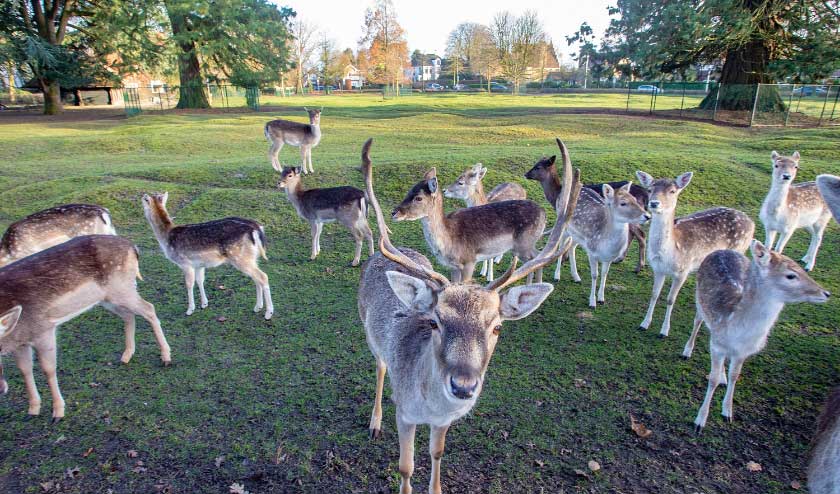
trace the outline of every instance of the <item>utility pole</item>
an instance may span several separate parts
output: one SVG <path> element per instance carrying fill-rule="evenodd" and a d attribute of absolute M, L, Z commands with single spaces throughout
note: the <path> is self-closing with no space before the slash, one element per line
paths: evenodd
<path fill-rule="evenodd" d="M 587 89 L 588 70 L 589 60 L 589 54 L 587 54 L 586 57 L 585 65 L 584 82 L 583 89 Z"/>

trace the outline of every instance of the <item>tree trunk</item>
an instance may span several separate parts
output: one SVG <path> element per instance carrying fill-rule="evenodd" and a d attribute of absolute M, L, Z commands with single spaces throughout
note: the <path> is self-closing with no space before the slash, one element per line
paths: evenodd
<path fill-rule="evenodd" d="M 179 49 L 177 53 L 180 84 L 179 91 L 179 100 L 175 108 L 181 109 L 188 108 L 210 108 L 202 79 L 200 67 L 194 40 L 176 42 Z M 173 12 L 170 2 L 166 2 L 167 10 L 172 28 L 173 35 L 177 38 L 179 34 L 189 30 L 184 16 Z"/>
<path fill-rule="evenodd" d="M 60 84 L 56 81 L 42 81 L 42 88 L 44 96 L 44 115 L 55 115 L 60 114 L 63 110 L 63 106 L 61 98 Z"/>
<path fill-rule="evenodd" d="M 717 109 L 736 111 L 752 110 L 755 99 L 758 84 L 769 84 L 773 82 L 766 71 L 770 56 L 770 49 L 763 40 L 753 40 L 742 46 L 731 49 L 726 53 L 725 60 L 720 79 L 721 88 L 718 97 L 717 91 L 711 91 L 700 104 L 700 108 L 706 110 L 714 110 L 717 98 Z M 785 111 L 785 107 L 777 88 L 772 85 L 762 88 L 759 100 L 759 111 Z"/>
<path fill-rule="evenodd" d="M 7 64 L 7 68 L 9 97 L 10 103 L 15 103 L 16 101 L 15 83 L 14 72 L 14 67 L 11 62 Z"/>

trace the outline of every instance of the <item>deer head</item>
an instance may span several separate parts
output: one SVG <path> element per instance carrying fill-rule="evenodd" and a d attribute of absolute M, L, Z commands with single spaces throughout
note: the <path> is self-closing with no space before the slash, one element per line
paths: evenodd
<path fill-rule="evenodd" d="M 637 171 L 636 173 L 641 185 L 647 189 L 650 194 L 648 204 L 649 209 L 653 214 L 672 213 L 675 209 L 677 204 L 678 196 L 689 183 L 693 175 L 693 172 L 687 172 L 682 174 L 675 179 L 655 179 L 650 175 L 642 171 Z"/>
<path fill-rule="evenodd" d="M 525 179 L 535 180 L 541 182 L 550 178 L 556 174 L 556 170 L 555 166 L 556 160 L 556 155 L 549 157 L 544 157 L 537 162 L 525 175 Z"/>
<path fill-rule="evenodd" d="M 785 303 L 800 303 L 804 302 L 817 303 L 822 303 L 828 300 L 830 293 L 814 281 L 799 264 L 788 257 L 772 251 L 757 240 L 753 240 L 750 248 L 752 256 L 752 261 L 760 278 L 765 281 L 760 289 L 772 291 L 775 299 Z"/>
<path fill-rule="evenodd" d="M 771 158 L 773 165 L 772 176 L 774 182 L 783 183 L 792 183 L 794 180 L 799 167 L 800 155 L 798 151 L 796 151 L 790 156 L 783 156 L 775 151 L 771 151 Z"/>
<path fill-rule="evenodd" d="M 287 191 L 295 189 L 300 182 L 302 172 L 300 167 L 282 167 L 281 176 L 277 184 L 277 188 L 284 189 Z"/>
<path fill-rule="evenodd" d="M 623 223 L 644 223 L 650 219 L 650 215 L 636 200 L 630 192 L 632 182 L 629 182 L 618 189 L 614 189 L 608 184 L 603 184 L 602 191 L 604 197 L 605 203 L 613 216 Z"/>
<path fill-rule="evenodd" d="M 392 218 L 396 221 L 415 220 L 430 216 L 436 208 L 441 207 L 442 200 L 439 188 L 439 183 L 436 174 L 436 168 L 433 168 L 426 172 L 423 179 L 412 187 L 407 194 L 404 199 L 392 212 Z"/>
<path fill-rule="evenodd" d="M 478 185 L 483 179 L 488 170 L 480 163 L 469 168 L 461 174 L 455 182 L 445 189 L 444 196 L 448 198 L 461 199 L 467 199 L 475 190 Z"/>

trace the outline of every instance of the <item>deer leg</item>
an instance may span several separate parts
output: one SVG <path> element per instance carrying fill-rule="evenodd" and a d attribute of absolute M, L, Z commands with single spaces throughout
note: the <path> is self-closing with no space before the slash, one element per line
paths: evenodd
<path fill-rule="evenodd" d="M 817 254 L 821 244 L 827 223 L 820 224 L 818 223 L 809 228 L 811 235 L 811 240 L 807 254 L 803 257 L 802 261 L 806 263 L 805 270 L 810 271 L 814 269 Z"/>
<path fill-rule="evenodd" d="M 135 352 L 135 335 L 136 329 L 135 314 L 127 309 L 123 308 L 107 302 L 102 302 L 102 307 L 118 316 L 124 321 L 125 343 L 125 349 L 121 357 L 121 362 L 125 364 L 129 363 Z"/>
<path fill-rule="evenodd" d="M 646 249 L 646 236 L 644 230 L 639 225 L 631 224 L 629 228 L 630 235 L 637 241 L 639 250 L 639 259 L 635 271 L 638 274 L 645 266 L 646 261 L 645 257 Z M 628 243 L 628 249 L 629 247 L 629 241 Z"/>
<path fill-rule="evenodd" d="M 187 289 L 188 301 L 188 309 L 186 313 L 188 316 L 193 314 L 195 310 L 194 294 L 195 274 L 195 269 L 191 266 L 181 266 L 184 272 L 185 280 L 185 284 Z"/>
<path fill-rule="evenodd" d="M 599 274 L 598 269 L 598 262 L 593 256 L 589 256 L 589 260 L 591 280 L 591 285 L 589 301 L 589 307 L 594 309 L 597 305 L 596 301 L 596 297 L 597 283 Z"/>
<path fill-rule="evenodd" d="M 607 277 L 611 264 L 610 262 L 601 262 L 601 277 L 599 290 L 598 297 L 597 301 L 601 303 L 605 303 L 605 289 Z"/>
<path fill-rule="evenodd" d="M 401 477 L 400 494 L 412 494 L 412 489 L 410 481 L 414 468 L 414 444 L 416 425 L 405 423 L 401 418 L 400 410 L 397 410 L 397 427 L 398 431 L 400 448 L 399 469 Z"/>
<path fill-rule="evenodd" d="M 310 222 L 312 239 L 311 252 L 310 260 L 316 259 L 318 252 L 318 245 L 320 233 L 320 223 L 316 221 Z"/>
<path fill-rule="evenodd" d="M 310 173 L 314 173 L 314 169 L 312 163 L 311 151 L 311 147 L 307 147 L 307 152 L 306 154 L 309 167 L 309 171 Z"/>
<path fill-rule="evenodd" d="M 578 244 L 576 243 L 569 249 L 569 256 L 570 270 L 572 278 L 574 282 L 579 283 L 582 281 L 577 269 L 576 258 L 576 251 Z"/>
<path fill-rule="evenodd" d="M 200 296 L 200 307 L 203 309 L 208 306 L 208 300 L 205 291 L 204 283 L 205 279 L 205 267 L 196 268 L 196 280 L 198 285 Z"/>
<path fill-rule="evenodd" d="M 691 334 L 685 345 L 682 356 L 687 359 L 691 357 L 696 341 L 698 335 L 703 322 L 703 320 L 698 309 L 695 314 L 693 325 L 693 329 Z"/>
<path fill-rule="evenodd" d="M 258 267 L 256 257 L 242 261 L 235 261 L 231 264 L 241 272 L 253 280 L 257 288 L 258 294 L 254 312 L 259 312 L 264 304 L 266 308 L 264 318 L 267 320 L 273 316 L 274 309 L 270 291 L 268 276 Z"/>
<path fill-rule="evenodd" d="M 39 364 L 46 377 L 51 393 L 53 404 L 52 422 L 55 423 L 59 421 L 64 417 L 65 411 L 65 403 L 59 389 L 56 372 L 57 362 L 57 357 L 55 337 L 55 331 L 54 328 L 50 335 L 45 335 L 44 339 L 36 346 Z"/>
<path fill-rule="evenodd" d="M 278 156 L 284 144 L 281 139 L 272 139 L 272 143 L 269 151 L 268 156 L 273 168 L 277 171 L 281 173 L 282 169 L 278 160 Z"/>
<path fill-rule="evenodd" d="M 767 248 L 772 250 L 777 236 L 777 231 L 768 228 L 767 230 L 766 228 L 766 237 L 765 246 L 767 246 Z"/>
<path fill-rule="evenodd" d="M 385 376 L 387 371 L 387 367 L 385 361 L 377 357 L 376 362 L 377 366 L 376 373 L 376 382 L 375 401 L 369 428 L 370 438 L 375 439 L 379 438 L 381 434 L 382 408 L 382 400 Z"/>
<path fill-rule="evenodd" d="M 640 329 L 644 330 L 648 329 L 652 321 L 654 310 L 665 281 L 666 275 L 654 272 L 654 280 L 652 294 L 646 315 L 643 321 L 640 325 Z"/>
<path fill-rule="evenodd" d="M 23 376 L 27 393 L 28 401 L 28 415 L 33 416 L 40 414 L 41 399 L 36 386 L 33 374 L 33 361 L 32 348 L 27 345 L 18 348 L 15 352 L 15 357 L 16 363 Z"/>
<path fill-rule="evenodd" d="M 486 262 L 487 270 L 487 280 L 490 281 L 494 281 L 494 262 L 492 258 L 484 261 L 485 264 Z"/>
<path fill-rule="evenodd" d="M 127 310 L 144 318 L 151 326 L 153 333 L 161 351 L 161 360 L 167 367 L 171 362 L 171 351 L 161 327 L 160 322 L 156 314 L 154 305 L 145 300 L 135 291 L 132 293 L 109 298 L 108 302 L 113 305 Z"/>
<path fill-rule="evenodd" d="M 3 366 L 2 367 L 2 362 L 0 362 L 0 395 L 4 395 L 8 393 L 8 384 L 6 380 L 5 381 Z"/>
<path fill-rule="evenodd" d="M 355 252 L 354 257 L 351 263 L 351 266 L 358 266 L 360 262 L 361 253 L 364 241 L 364 235 L 361 231 L 354 227 L 352 227 L 351 232 L 354 238 L 355 244 Z"/>
<path fill-rule="evenodd" d="M 480 273 L 480 274 L 482 277 L 486 277 L 487 276 L 488 268 L 488 264 L 487 260 L 484 260 L 482 263 L 482 267 Z"/>
<path fill-rule="evenodd" d="M 741 369 L 745 359 L 743 358 L 731 358 L 729 363 L 728 372 L 728 377 L 727 386 L 723 401 L 722 410 L 722 414 L 729 423 L 733 422 L 734 418 L 733 404 L 734 392 L 736 384 L 740 375 Z"/>
<path fill-rule="evenodd" d="M 473 274 L 475 269 L 476 261 L 464 262 L 461 269 L 461 282 L 466 282 L 472 279 Z"/>
<path fill-rule="evenodd" d="M 782 253 L 786 245 L 792 236 L 795 230 L 792 227 L 791 229 L 780 232 L 780 237 L 776 246 L 775 252 Z"/>
<path fill-rule="evenodd" d="M 429 452 L 431 457 L 431 471 L 429 489 L 429 494 L 441 494 L 440 475 L 440 466 L 445 447 L 445 440 L 449 425 L 440 427 L 432 426 L 430 428 Z"/>
<path fill-rule="evenodd" d="M 563 258 L 565 256 L 559 256 L 557 262 L 556 267 L 554 273 L 554 280 L 560 280 L 561 275 L 561 271 Z"/>
<path fill-rule="evenodd" d="M 304 174 L 308 174 L 307 166 L 306 147 L 307 146 L 301 145 L 300 147 L 300 151 L 302 163 L 302 171 Z"/>
<path fill-rule="evenodd" d="M 709 376 L 707 390 L 703 401 L 694 422 L 696 432 L 700 432 L 705 425 L 708 415 L 711 402 L 715 389 L 719 385 L 725 359 L 725 355 L 715 349 L 710 344 L 711 364 L 711 370 Z"/>
<path fill-rule="evenodd" d="M 678 273 L 673 278 L 667 299 L 665 316 L 659 337 L 667 337 L 669 333 L 671 316 L 678 294 L 687 278 L 688 273 Z"/>

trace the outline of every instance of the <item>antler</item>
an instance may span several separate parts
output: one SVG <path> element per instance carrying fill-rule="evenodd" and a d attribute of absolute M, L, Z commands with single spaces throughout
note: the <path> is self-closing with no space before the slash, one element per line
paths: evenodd
<path fill-rule="evenodd" d="M 488 284 L 485 288 L 498 291 L 524 278 L 533 272 L 565 254 L 571 246 L 571 242 L 567 241 L 562 249 L 558 249 L 562 237 L 574 213 L 581 188 L 579 168 L 573 171 L 567 150 L 560 139 L 557 139 L 564 159 L 563 183 L 561 195 L 557 198 L 555 206 L 558 217 L 557 221 L 543 250 L 534 258 L 522 265 L 519 269 L 514 271 L 515 262 L 502 277 Z"/>
<path fill-rule="evenodd" d="M 362 171 L 365 177 L 366 190 L 369 202 L 373 205 L 380 234 L 379 248 L 383 255 L 390 260 L 404 267 L 417 275 L 442 287 L 449 285 L 450 281 L 443 275 L 418 264 L 404 254 L 391 243 L 388 233 L 389 231 L 373 187 L 373 178 L 372 163 L 369 154 L 373 139 L 369 138 L 365 143 L 362 150 Z"/>

